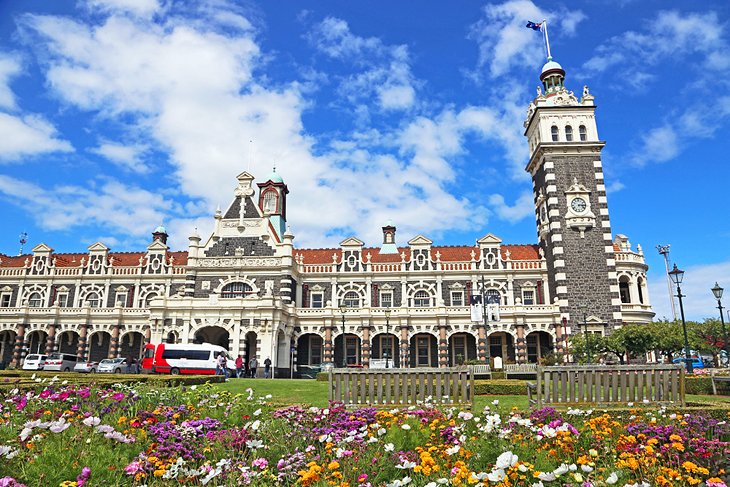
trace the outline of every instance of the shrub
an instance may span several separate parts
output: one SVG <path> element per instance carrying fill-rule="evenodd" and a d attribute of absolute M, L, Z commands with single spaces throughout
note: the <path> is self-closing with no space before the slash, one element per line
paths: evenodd
<path fill-rule="evenodd" d="M 695 376 L 685 375 L 685 390 L 686 394 L 703 395 L 712 395 L 712 382 L 711 377 L 707 376 Z"/>
<path fill-rule="evenodd" d="M 499 380 L 493 379 L 491 380 L 479 380 L 475 381 L 474 394 L 477 395 L 527 395 L 527 381 L 517 380 Z"/>

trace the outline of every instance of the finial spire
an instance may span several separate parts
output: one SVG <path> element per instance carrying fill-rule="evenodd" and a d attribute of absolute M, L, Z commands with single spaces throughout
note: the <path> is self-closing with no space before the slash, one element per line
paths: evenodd
<path fill-rule="evenodd" d="M 28 238 L 27 232 L 23 231 L 19 236 L 20 249 L 19 252 L 18 256 L 24 255 L 23 254 L 23 248 L 24 246 L 27 242 L 27 236 Z"/>

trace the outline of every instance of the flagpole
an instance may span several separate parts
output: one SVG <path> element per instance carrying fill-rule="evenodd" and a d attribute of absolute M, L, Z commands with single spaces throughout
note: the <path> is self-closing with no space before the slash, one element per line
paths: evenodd
<path fill-rule="evenodd" d="M 546 46 L 547 54 L 547 60 L 549 61 L 552 59 L 550 49 L 548 31 L 547 22 L 544 18 L 542 24 L 544 27 L 544 37 Z"/>

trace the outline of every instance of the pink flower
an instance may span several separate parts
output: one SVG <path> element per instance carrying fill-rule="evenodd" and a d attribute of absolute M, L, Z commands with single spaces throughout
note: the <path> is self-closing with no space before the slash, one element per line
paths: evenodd
<path fill-rule="evenodd" d="M 136 461 L 134 461 L 127 465 L 124 470 L 128 475 L 133 475 L 141 471 L 142 470 L 142 466 L 140 462 Z"/>
<path fill-rule="evenodd" d="M 119 393 L 115 393 L 112 397 L 112 399 L 118 402 L 123 400 L 125 396 L 125 394 L 121 392 L 117 392 Z"/>
<path fill-rule="evenodd" d="M 44 389 L 39 395 L 40 398 L 44 399 L 48 398 L 51 394 L 51 391 L 48 389 Z"/>
<path fill-rule="evenodd" d="M 89 478 L 91 474 L 91 469 L 88 467 L 84 467 L 79 475 L 76 480 L 77 480 L 77 487 L 81 487 L 86 483 Z"/>
<path fill-rule="evenodd" d="M 358 482 L 361 483 L 366 481 L 368 477 L 368 475 L 366 474 L 361 474 L 358 478 Z"/>
<path fill-rule="evenodd" d="M 265 458 L 261 457 L 256 459 L 252 462 L 252 466 L 255 467 L 259 468 L 263 470 L 268 466 L 268 462 Z"/>
<path fill-rule="evenodd" d="M 22 396 L 16 403 L 16 410 L 18 410 L 19 411 L 24 409 L 27 403 L 27 398 L 24 396 Z"/>

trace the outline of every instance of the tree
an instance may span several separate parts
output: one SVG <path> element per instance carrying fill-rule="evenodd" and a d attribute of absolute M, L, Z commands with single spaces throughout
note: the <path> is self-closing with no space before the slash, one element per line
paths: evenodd
<path fill-rule="evenodd" d="M 674 354 L 680 351 L 684 348 L 684 341 L 681 323 L 677 321 L 660 320 L 645 325 L 653 340 L 653 349 L 657 352 L 668 357 L 670 363 Z"/>
<path fill-rule="evenodd" d="M 724 341 L 722 327 L 720 321 L 716 319 L 707 318 L 702 323 L 692 322 L 690 327 L 693 337 L 697 343 L 696 347 L 699 351 L 712 354 L 716 364 L 720 364 L 719 355 L 724 345 Z"/>

